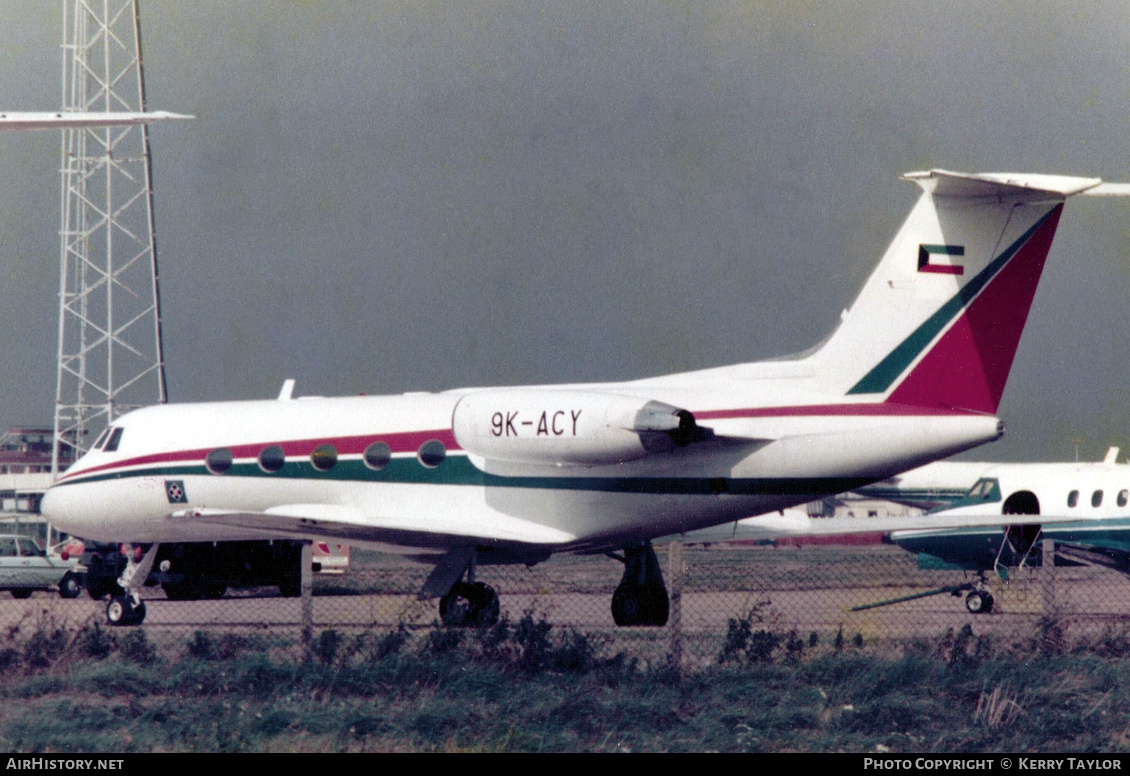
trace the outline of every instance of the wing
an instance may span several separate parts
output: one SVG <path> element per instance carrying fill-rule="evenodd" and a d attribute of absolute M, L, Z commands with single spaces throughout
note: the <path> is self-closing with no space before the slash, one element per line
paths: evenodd
<path fill-rule="evenodd" d="M 495 514 L 489 520 L 463 521 L 445 517 L 423 516 L 413 519 L 372 516 L 353 506 L 313 503 L 283 505 L 259 512 L 194 509 L 172 513 L 171 519 L 229 526 L 261 533 L 264 538 L 328 538 L 358 545 L 395 545 L 406 547 L 441 549 L 482 546 L 514 549 L 529 548 L 542 553 L 575 540 L 573 535 L 526 520 Z"/>

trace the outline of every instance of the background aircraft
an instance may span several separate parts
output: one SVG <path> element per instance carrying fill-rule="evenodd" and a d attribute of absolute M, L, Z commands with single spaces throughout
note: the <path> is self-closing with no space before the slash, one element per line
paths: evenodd
<path fill-rule="evenodd" d="M 931 526 L 895 530 L 890 538 L 903 549 L 918 554 L 920 567 L 928 569 L 963 569 L 986 573 L 992 571 L 1007 580 L 1009 568 L 1038 565 L 1044 564 L 1042 539 L 1054 540 L 1054 565 L 1094 565 L 1112 568 L 1130 576 L 1130 464 L 1116 462 L 1118 448 L 1111 448 L 1103 462 L 1077 463 L 1039 463 L 986 465 L 964 497 L 923 517 Z M 969 594 L 965 603 L 972 612 L 986 612 L 992 610 L 993 597 L 982 588 Z M 1013 521 L 1011 526 L 956 527 L 948 522 L 1002 516 Z"/>
<path fill-rule="evenodd" d="M 667 619 L 667 593 L 649 540 L 785 508 L 859 486 L 996 439 L 1004 429 L 995 414 L 1064 202 L 1070 195 L 1130 194 L 1127 186 L 1064 176 L 958 173 L 936 170 L 906 175 L 923 194 L 841 324 L 824 344 L 802 356 L 620 383 L 465 390 L 401 396 L 291 399 L 287 390 L 275 401 L 166 405 L 140 410 L 117 419 L 44 497 L 41 510 L 58 527 L 82 538 L 153 545 L 123 573 L 124 591 L 112 597 L 106 613 L 114 624 L 140 623 L 145 609 L 137 594 L 163 542 L 203 542 L 277 538 L 327 539 L 399 550 L 436 564 L 420 594 L 440 597 L 440 617 L 452 625 L 491 622 L 499 613 L 498 595 L 475 577 L 479 564 L 540 562 L 556 551 L 624 553 L 625 574 L 611 601 L 615 621 L 624 625 L 660 625 Z"/>

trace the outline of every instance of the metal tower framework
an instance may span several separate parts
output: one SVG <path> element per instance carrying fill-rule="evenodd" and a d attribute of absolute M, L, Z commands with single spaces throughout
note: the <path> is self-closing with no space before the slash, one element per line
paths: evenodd
<path fill-rule="evenodd" d="M 81 455 L 94 440 L 93 434 L 132 408 L 166 401 L 148 130 L 146 125 L 64 128 L 61 155 L 60 304 L 58 338 L 58 366 L 52 467 L 58 475 L 61 447 L 73 445 Z M 62 114 L 141 112 L 146 111 L 137 0 L 63 0 Z"/>

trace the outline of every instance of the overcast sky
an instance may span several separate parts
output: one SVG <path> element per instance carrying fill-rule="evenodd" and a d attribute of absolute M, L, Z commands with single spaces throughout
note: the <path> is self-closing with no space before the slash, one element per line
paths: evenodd
<path fill-rule="evenodd" d="M 198 117 L 151 130 L 170 398 L 175 402 L 275 396 L 284 377 L 298 378 L 298 394 L 384 393 L 481 385 L 621 380 L 803 351 L 825 336 L 853 299 L 918 194 L 899 174 L 925 168 L 1077 174 L 1130 182 L 1130 24 L 1124 3 L 844 2 L 231 2 L 227 0 L 143 0 L 142 19 L 149 107 Z M 1086 199 L 1069 201 L 999 412 L 1010 428 L 1006 439 L 964 457 L 1004 460 L 1069 459 L 1077 438 L 1083 458 L 1099 458 L 1110 443 L 1130 448 L 1127 366 L 1130 296 L 1130 202 Z M 0 425 L 52 424 L 58 285 L 58 132 L 0 134 Z M 0 4 L 0 108 L 48 111 L 60 107 L 61 2 L 6 0 Z"/>

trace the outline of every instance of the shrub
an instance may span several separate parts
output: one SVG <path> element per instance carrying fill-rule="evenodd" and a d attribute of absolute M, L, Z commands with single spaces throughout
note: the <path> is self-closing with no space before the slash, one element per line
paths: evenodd
<path fill-rule="evenodd" d="M 202 660 L 211 660 L 215 658 L 215 645 L 210 635 L 204 631 L 198 630 L 194 632 L 187 646 L 187 652 L 191 657 Z"/>
<path fill-rule="evenodd" d="M 97 620 L 84 626 L 79 632 L 77 640 L 79 650 L 82 655 L 98 660 L 108 657 L 117 646 L 114 635 L 105 630 Z"/>
<path fill-rule="evenodd" d="M 67 630 L 57 622 L 49 612 L 45 611 L 37 618 L 35 628 L 31 635 L 23 645 L 23 660 L 25 665 L 32 668 L 46 668 L 62 655 L 69 645 L 71 640 Z"/>
<path fill-rule="evenodd" d="M 157 656 L 156 649 L 148 640 L 145 631 L 140 628 L 134 628 L 121 639 L 120 652 L 123 658 L 139 665 L 144 665 L 155 661 Z"/>
<path fill-rule="evenodd" d="M 333 629 L 328 629 L 321 632 L 315 641 L 312 650 L 314 656 L 324 665 L 330 665 L 334 663 L 336 659 L 342 643 L 343 639 L 339 632 Z"/>

